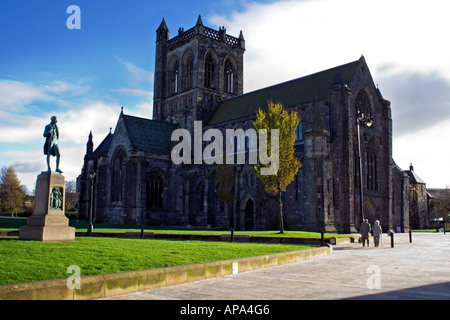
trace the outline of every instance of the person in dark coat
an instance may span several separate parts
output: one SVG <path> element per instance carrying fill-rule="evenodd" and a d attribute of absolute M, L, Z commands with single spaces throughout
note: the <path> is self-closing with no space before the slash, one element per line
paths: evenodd
<path fill-rule="evenodd" d="M 365 243 L 367 239 L 367 244 L 369 247 L 369 235 L 371 228 L 370 224 L 369 224 L 367 219 L 363 219 L 365 220 L 361 223 L 360 231 L 363 245 L 363 247 L 365 247 Z"/>

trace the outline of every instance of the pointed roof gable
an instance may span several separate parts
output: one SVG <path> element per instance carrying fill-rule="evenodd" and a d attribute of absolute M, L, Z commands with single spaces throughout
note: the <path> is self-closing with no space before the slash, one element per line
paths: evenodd
<path fill-rule="evenodd" d="M 365 63 L 363 56 L 359 60 L 333 68 L 303 77 L 255 91 L 236 97 L 225 100 L 219 103 L 215 113 L 211 119 L 209 125 L 213 125 L 236 119 L 243 118 L 255 115 L 258 108 L 265 109 L 268 101 L 278 102 L 282 103 L 285 107 L 290 107 L 312 101 L 312 92 L 316 93 L 319 100 L 327 98 L 329 94 L 329 88 L 335 83 L 337 75 L 337 70 L 339 70 L 338 82 L 342 81 L 347 84 L 351 82 L 356 71 L 361 63 Z"/>
<path fill-rule="evenodd" d="M 170 155 L 170 150 L 172 145 L 171 138 L 172 132 L 179 127 L 173 124 L 149 119 L 126 115 L 122 111 L 120 115 L 119 121 L 122 120 L 128 134 L 129 140 L 134 150 L 157 155 Z"/>
<path fill-rule="evenodd" d="M 167 26 L 164 17 L 160 25 L 157 30 L 158 31 L 169 31 L 168 27 Z"/>
<path fill-rule="evenodd" d="M 414 171 L 414 168 L 411 163 L 409 170 L 405 170 L 406 173 L 408 174 L 410 183 L 415 184 L 425 184 L 425 181 L 420 178 Z"/>
<path fill-rule="evenodd" d="M 113 135 L 110 131 L 108 134 L 94 151 L 94 155 L 97 157 L 98 156 L 102 156 L 106 155 L 109 149 L 113 136 Z"/>

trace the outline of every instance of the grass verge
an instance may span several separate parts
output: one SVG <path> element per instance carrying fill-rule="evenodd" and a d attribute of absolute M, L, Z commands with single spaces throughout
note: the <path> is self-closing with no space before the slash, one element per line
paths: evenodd
<path fill-rule="evenodd" d="M 67 268 L 71 265 L 77 265 L 81 270 L 81 276 L 94 275 L 155 268 L 222 260 L 297 250 L 309 248 L 305 246 L 270 244 L 186 241 L 153 240 L 79 237 L 75 242 L 49 243 L 34 241 L 23 241 L 16 239 L 0 239 L 0 285 L 36 281 L 66 278 L 71 275 L 67 273 Z"/>

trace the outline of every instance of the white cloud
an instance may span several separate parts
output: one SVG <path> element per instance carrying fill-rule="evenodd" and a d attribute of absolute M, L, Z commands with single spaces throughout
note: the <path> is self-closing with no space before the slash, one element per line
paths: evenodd
<path fill-rule="evenodd" d="M 394 140 L 393 145 L 393 156 L 396 162 L 401 168 L 405 170 L 409 168 L 411 162 L 414 167 L 414 171 L 427 183 L 427 187 L 434 188 L 444 188 L 450 185 L 450 170 L 447 169 L 450 162 L 450 150 L 448 147 L 448 138 L 450 135 L 450 120 L 444 120 L 431 127 L 411 133 L 406 134 Z"/>
<path fill-rule="evenodd" d="M 50 98 L 46 95 L 45 91 L 40 88 L 36 88 L 23 82 L 7 80 L 0 80 L 0 108 L 10 110 L 19 106 L 25 105 L 35 100 L 47 100 Z"/>
<path fill-rule="evenodd" d="M 21 181 L 21 183 L 26 185 L 31 191 L 33 181 L 28 181 L 24 182 L 22 177 L 30 175 L 34 176 L 34 181 L 36 178 L 36 173 L 46 169 L 46 161 L 43 154 L 43 151 L 39 150 L 35 150 L 19 151 L 15 150 L 13 151 L 6 151 L 0 153 L 2 157 L 8 157 L 14 159 L 18 159 L 11 164 L 15 170 L 16 173 Z"/>
<path fill-rule="evenodd" d="M 82 105 L 75 109 L 71 109 L 59 116 L 58 122 L 60 133 L 60 139 L 61 143 L 72 143 L 85 145 L 87 141 L 89 133 L 92 129 L 95 136 L 101 134 L 109 132 L 109 128 L 116 124 L 120 110 L 120 105 L 107 105 L 100 101 L 87 101 Z"/>
<path fill-rule="evenodd" d="M 14 155 L 18 160 L 11 164 L 14 168 L 21 184 L 26 185 L 30 192 L 34 189 L 36 180 L 39 173 L 47 170 L 46 157 L 43 152 L 31 151 L 26 152 L 21 152 L 20 155 Z M 60 145 L 61 159 L 60 166 L 66 181 L 75 180 L 81 172 L 81 165 L 82 167 L 85 151 L 85 146 L 81 145 L 71 147 L 67 147 L 62 143 Z M 50 165 L 53 171 L 55 168 L 55 157 L 50 157 Z"/>
<path fill-rule="evenodd" d="M 67 180 L 74 180 L 80 172 L 89 133 L 92 129 L 94 137 L 94 147 L 98 146 L 110 130 L 116 124 L 120 110 L 120 105 L 116 102 L 107 104 L 102 101 L 82 99 L 90 89 L 85 79 L 79 79 L 72 81 L 63 81 L 52 75 L 45 75 L 46 80 L 31 82 L 16 81 L 0 79 L 0 165 L 13 165 L 16 169 L 19 179 L 32 191 L 38 172 L 46 170 L 46 161 L 42 147 L 44 142 L 43 131 L 53 115 L 57 115 L 60 134 L 59 144 L 61 155 L 61 167 Z M 130 63 L 123 63 L 136 81 L 147 82 L 153 79 L 153 74 Z M 124 88 L 112 91 L 127 95 L 143 97 L 150 100 L 153 92 L 145 90 Z M 137 112 L 151 117 L 150 104 L 144 103 L 136 107 Z M 53 168 L 55 161 L 52 157 Z"/>
<path fill-rule="evenodd" d="M 224 16 L 217 15 L 210 18 L 209 22 L 217 26 L 225 26 L 228 34 L 237 36 L 242 29 L 246 42 L 244 88 L 247 92 L 303 76 L 356 60 L 363 54 L 369 66 L 372 75 L 385 98 L 391 101 L 394 131 L 394 158 L 403 169 L 407 169 L 411 161 L 420 176 L 432 186 L 444 186 L 450 184 L 450 175 L 442 173 L 449 163 L 448 142 L 450 118 L 448 93 L 450 89 L 450 65 L 447 60 L 450 55 L 450 45 L 446 38 L 446 30 L 450 30 L 450 20 L 447 16 L 449 3 L 439 0 L 422 1 L 416 0 L 307 0 L 303 1 L 283 0 L 265 4 L 247 2 L 243 11 Z"/>
<path fill-rule="evenodd" d="M 125 61 L 119 57 L 115 56 L 116 59 L 122 64 L 123 64 L 128 71 L 131 72 L 134 77 L 134 80 L 138 82 L 144 81 L 145 82 L 153 82 L 154 77 L 153 73 L 142 68 L 138 67 L 134 64 L 130 62 Z"/>
<path fill-rule="evenodd" d="M 392 101 L 392 115 L 395 120 L 394 125 L 394 137 L 400 137 L 402 134 L 415 132 L 422 129 L 431 127 L 444 119 L 450 119 L 450 81 L 445 78 L 441 73 L 435 72 L 429 73 L 407 72 L 398 73 L 384 72 L 380 72 L 379 80 L 383 83 L 383 95 L 388 99 Z M 441 139 L 442 135 L 436 135 L 435 139 Z"/>
<path fill-rule="evenodd" d="M 7 117 L 9 120 L 8 125 L 0 124 L 0 142 L 17 144 L 30 142 L 33 141 L 37 141 L 43 139 L 43 133 L 44 127 L 40 125 L 42 122 L 42 118 L 34 116 L 27 116 L 15 115 L 8 113 Z"/>
<path fill-rule="evenodd" d="M 67 98 L 85 93 L 88 89 L 88 87 L 82 84 L 77 84 L 59 80 L 46 83 L 26 83 L 18 81 L 0 79 L 0 109 L 7 110 L 8 112 L 15 111 L 26 112 L 30 107 L 30 103 L 38 101 L 52 101 L 65 106 L 69 105 Z"/>
<path fill-rule="evenodd" d="M 0 124 L 0 142 L 13 144 L 17 144 L 36 141 L 44 141 L 43 135 L 44 127 L 50 122 L 50 118 L 54 113 L 57 116 L 61 143 L 76 143 L 74 144 L 86 143 L 90 130 L 97 130 L 101 132 L 106 132 L 117 120 L 118 115 L 120 111 L 120 106 L 116 104 L 111 105 L 107 105 L 99 101 L 88 101 L 83 104 L 67 110 L 55 113 L 52 111 L 43 113 L 39 116 L 18 115 L 10 114 L 8 116 L 10 120 L 7 125 Z"/>
<path fill-rule="evenodd" d="M 130 62 L 125 61 L 119 57 L 115 56 L 115 57 L 121 64 L 125 66 L 126 70 L 130 73 L 131 77 L 130 80 L 131 88 L 127 88 L 113 89 L 109 91 L 111 92 L 118 93 L 124 95 L 139 97 L 144 97 L 148 99 L 151 99 L 153 95 L 153 92 L 140 87 L 143 85 L 148 88 L 148 82 L 152 83 L 154 78 L 154 74 L 153 73 L 142 68 L 138 67 L 134 64 Z"/>
<path fill-rule="evenodd" d="M 228 16 L 213 16 L 208 21 L 217 26 L 226 26 L 228 34 L 237 36 L 242 29 L 246 42 L 244 91 L 246 92 L 306 75 L 358 59 L 364 53 L 375 81 L 379 83 L 383 96 L 392 102 L 395 128 L 400 128 L 401 115 L 407 115 L 412 123 L 421 124 L 424 129 L 415 133 L 404 129 L 404 135 L 394 139 L 394 158 L 404 170 L 412 161 L 419 176 L 440 186 L 445 184 L 442 180 L 450 181 L 449 177 L 440 173 L 448 161 L 445 138 L 450 132 L 445 128 L 448 106 L 439 102 L 446 97 L 445 91 L 450 82 L 450 49 L 445 32 L 450 29 L 450 21 L 445 1 L 390 0 L 283 0 L 265 4 L 243 1 L 243 11 L 234 11 Z M 31 103 L 50 101 L 59 105 L 70 106 L 71 110 L 58 112 L 61 135 L 62 168 L 68 180 L 72 180 L 81 168 L 89 131 L 93 130 L 95 147 L 116 123 L 121 107 L 116 101 L 110 105 L 100 101 L 71 102 L 73 97 L 90 89 L 79 82 L 59 81 L 32 84 L 23 82 L 0 79 L 0 142 L 11 143 L 34 141 L 43 142 L 42 132 L 54 110 L 47 110 L 43 113 L 34 113 Z M 115 93 L 137 97 L 152 98 L 152 92 L 144 89 L 153 81 L 153 73 L 116 56 L 117 61 L 123 65 L 127 73 L 129 82 L 125 87 L 109 91 Z M 35 164 L 26 161 L 34 158 L 45 167 L 45 160 L 40 142 L 38 148 L 39 154 L 16 154 L 16 164 L 25 171 Z M 135 115 L 146 117 L 151 114 L 152 103 L 141 103 L 132 111 Z M 418 116 L 409 109 L 413 103 L 416 110 L 420 110 L 420 104 L 426 104 L 427 111 Z M 406 99 L 405 87 L 413 91 L 414 101 Z M 399 82 L 415 80 L 416 87 Z M 426 92 L 432 92 L 433 101 L 427 98 Z M 434 90 L 426 90 L 434 85 Z"/>
<path fill-rule="evenodd" d="M 0 165 L 13 165 L 16 169 L 19 179 L 32 191 L 38 173 L 46 170 L 46 159 L 43 153 L 44 138 L 43 133 L 44 128 L 50 121 L 50 117 L 54 115 L 58 116 L 58 125 L 60 134 L 59 143 L 61 155 L 61 167 L 67 180 L 74 180 L 80 172 L 82 165 L 89 133 L 92 129 L 94 140 L 94 147 L 97 147 L 108 133 L 116 124 L 120 110 L 120 105 L 114 99 L 112 103 L 106 103 L 102 101 L 85 99 L 86 94 L 91 88 L 87 84 L 86 79 L 76 79 L 72 81 L 63 81 L 52 75 L 45 75 L 46 81 L 42 80 L 31 82 L 4 80 L 0 79 Z M 147 82 L 154 77 L 152 73 L 137 67 L 131 63 L 123 63 L 136 81 Z M 136 88 L 131 89 L 125 88 L 111 91 L 135 97 L 144 97 L 146 102 L 152 98 L 153 92 Z M 150 103 L 142 103 L 132 109 L 141 116 L 150 118 L 152 108 Z M 56 159 L 52 158 L 52 167 Z"/>
<path fill-rule="evenodd" d="M 37 157 L 34 158 L 30 160 L 21 160 L 17 161 L 12 164 L 16 172 L 25 173 L 35 173 L 39 171 L 41 169 L 43 169 L 43 165 L 37 159 Z"/>
<path fill-rule="evenodd" d="M 229 18 L 222 16 L 213 16 L 209 21 L 218 26 L 226 26 L 228 33 L 237 36 L 242 29 L 246 40 L 245 69 L 245 90 L 249 91 L 312 73 L 357 59 L 364 54 L 374 77 L 378 66 L 390 64 L 396 72 L 410 71 L 427 72 L 431 70 L 440 71 L 450 79 L 450 66 L 447 62 L 450 54 L 450 47 L 447 42 L 441 40 L 445 37 L 444 30 L 450 30 L 450 20 L 446 17 L 445 2 L 437 0 L 431 0 L 426 3 L 416 0 L 398 0 L 394 1 L 384 0 L 318 0 L 316 1 L 279 1 L 269 4 L 250 3 L 246 5 L 246 11 L 232 13 Z"/>
<path fill-rule="evenodd" d="M 135 111 L 130 112 L 130 114 L 135 116 L 145 118 L 152 119 L 153 117 L 153 103 L 141 103 L 143 104 L 138 104 Z M 126 110 L 127 115 L 128 114 L 128 110 Z"/>
<path fill-rule="evenodd" d="M 37 178 L 38 173 L 17 173 L 16 171 L 19 180 L 20 180 L 21 185 L 25 185 L 27 187 L 28 191 L 30 194 L 35 190 L 35 186 Z"/>
<path fill-rule="evenodd" d="M 66 181 L 75 180 L 81 172 L 81 168 L 83 164 L 84 156 L 86 151 L 85 146 L 75 146 L 68 148 L 61 148 L 61 158 L 60 167 L 63 172 Z M 54 158 L 52 158 L 51 164 L 54 169 L 55 165 Z"/>
<path fill-rule="evenodd" d="M 58 124 L 60 135 L 59 144 L 61 156 L 61 167 L 67 180 L 74 180 L 80 173 L 89 133 L 92 129 L 94 136 L 94 147 L 98 146 L 109 131 L 109 127 L 114 127 L 117 121 L 120 110 L 120 105 L 107 105 L 99 101 L 87 101 L 81 105 L 63 112 L 58 113 Z M 44 139 L 43 134 L 44 127 L 50 122 L 51 113 L 49 112 L 39 117 L 16 115 L 14 119 L 16 125 L 0 126 L 0 142 L 11 143 L 11 149 L 1 152 L 2 158 L 14 159 L 12 164 L 17 170 L 18 178 L 32 191 L 38 172 L 46 170 L 46 158 L 43 152 Z M 36 141 L 36 145 L 29 150 L 15 150 L 15 145 Z M 51 157 L 53 169 L 55 166 L 55 158 Z"/>

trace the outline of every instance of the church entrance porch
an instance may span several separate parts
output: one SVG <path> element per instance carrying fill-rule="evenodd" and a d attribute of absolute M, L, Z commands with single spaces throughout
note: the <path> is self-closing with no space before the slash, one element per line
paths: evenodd
<path fill-rule="evenodd" d="M 246 203 L 244 212 L 245 214 L 245 230 L 251 230 L 253 229 L 254 221 L 254 204 L 253 200 L 249 198 Z"/>

